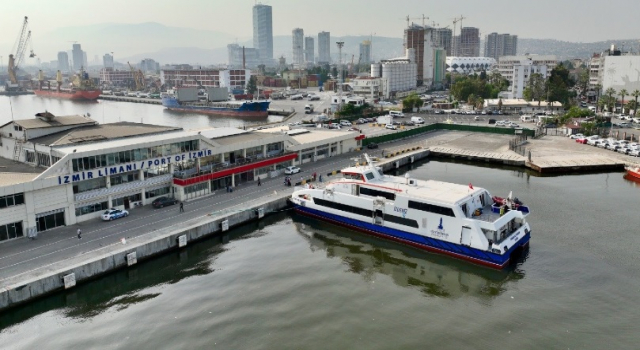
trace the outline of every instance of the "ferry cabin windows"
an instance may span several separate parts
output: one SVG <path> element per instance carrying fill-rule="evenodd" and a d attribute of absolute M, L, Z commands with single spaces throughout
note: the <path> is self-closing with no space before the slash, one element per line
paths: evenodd
<path fill-rule="evenodd" d="M 449 208 L 431 204 L 413 201 L 409 200 L 408 205 L 409 208 L 437 214 L 442 215 L 448 216 L 455 217 L 455 215 L 452 208 Z"/>
<path fill-rule="evenodd" d="M 365 174 L 366 178 L 369 180 L 375 179 L 373 178 L 375 177 L 374 174 L 372 172 L 368 172 L 366 173 Z"/>
<path fill-rule="evenodd" d="M 16 193 L 14 194 L 0 197 L 0 209 L 3 208 L 24 204 L 24 193 Z"/>
<path fill-rule="evenodd" d="M 360 187 L 360 195 L 365 195 L 375 197 L 383 197 L 390 200 L 395 200 L 396 196 L 394 193 L 387 192 L 369 188 L 364 187 Z"/>
<path fill-rule="evenodd" d="M 369 218 L 374 217 L 377 223 L 382 224 L 382 221 L 377 221 L 380 219 L 390 222 L 414 228 L 419 228 L 418 222 L 415 220 L 391 215 L 383 213 L 382 210 L 375 210 L 375 218 L 373 215 L 374 214 L 373 210 L 369 210 L 340 203 L 330 201 L 318 198 L 313 198 L 313 202 L 318 205 L 349 213 L 363 216 Z"/>

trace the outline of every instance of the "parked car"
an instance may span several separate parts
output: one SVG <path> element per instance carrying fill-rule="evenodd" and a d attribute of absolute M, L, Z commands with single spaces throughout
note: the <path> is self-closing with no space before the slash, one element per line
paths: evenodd
<path fill-rule="evenodd" d="M 571 138 L 571 139 L 575 139 L 584 138 L 584 135 L 581 133 L 577 133 L 579 134 L 572 134 L 567 136 Z"/>
<path fill-rule="evenodd" d="M 341 126 L 352 126 L 352 123 L 346 120 L 341 120 L 340 123 Z"/>
<path fill-rule="evenodd" d="M 616 149 L 616 150 L 618 153 L 627 154 L 632 150 L 630 149 L 626 146 L 622 146 Z"/>
<path fill-rule="evenodd" d="M 124 210 L 116 209 L 112 208 L 107 210 L 103 213 L 101 217 L 103 221 L 109 221 L 128 216 L 129 215 L 128 211 Z"/>
<path fill-rule="evenodd" d="M 295 166 L 288 166 L 290 167 L 286 167 L 284 173 L 288 175 L 298 173 L 302 170 L 299 167 Z"/>
<path fill-rule="evenodd" d="M 587 144 L 588 140 L 588 139 L 583 137 L 583 138 L 576 139 L 576 142 L 579 143 L 583 144 Z"/>
<path fill-rule="evenodd" d="M 347 130 L 349 131 L 358 131 L 359 133 L 360 129 L 356 127 L 352 127 Z"/>
<path fill-rule="evenodd" d="M 366 147 L 369 149 L 377 149 L 379 147 L 378 144 L 374 143 L 369 143 Z"/>
<path fill-rule="evenodd" d="M 550 123 L 548 123 L 544 125 L 544 128 L 556 128 L 556 124 Z"/>
<path fill-rule="evenodd" d="M 178 203 L 177 199 L 166 197 L 158 197 L 152 202 L 152 206 L 155 208 L 161 208 L 165 206 L 174 205 Z"/>
<path fill-rule="evenodd" d="M 595 139 L 588 139 L 587 144 L 589 145 L 596 146 L 597 144 L 601 140 Z"/>
<path fill-rule="evenodd" d="M 640 157 L 640 148 L 636 148 L 634 149 L 629 151 L 628 155 L 638 157 Z"/>
<path fill-rule="evenodd" d="M 400 124 L 402 125 L 407 126 L 415 126 L 415 123 L 412 121 L 404 121 Z"/>
<path fill-rule="evenodd" d="M 320 96 L 316 95 L 309 95 L 308 98 L 309 101 L 313 101 L 320 100 Z"/>
<path fill-rule="evenodd" d="M 496 120 L 494 119 L 489 119 L 488 122 L 488 124 L 495 124 L 496 122 Z"/>
<path fill-rule="evenodd" d="M 386 129 L 397 130 L 397 126 L 393 124 L 386 124 L 385 127 Z"/>

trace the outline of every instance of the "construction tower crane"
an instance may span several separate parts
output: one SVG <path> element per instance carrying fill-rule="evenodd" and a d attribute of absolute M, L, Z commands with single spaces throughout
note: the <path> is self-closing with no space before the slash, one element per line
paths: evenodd
<path fill-rule="evenodd" d="M 144 87 L 144 75 L 141 70 L 135 70 L 132 65 L 128 62 L 127 62 L 133 75 L 134 82 L 136 87 L 136 91 L 142 91 Z"/>
<path fill-rule="evenodd" d="M 456 38 L 455 40 L 456 34 L 456 25 L 459 21 L 460 23 L 460 27 L 462 32 L 462 20 L 466 18 L 461 15 L 460 18 L 454 18 L 453 21 L 454 28 L 453 29 L 453 38 L 452 36 L 453 43 L 452 55 L 455 56 L 459 55 L 459 53 L 457 51 Z"/>
<path fill-rule="evenodd" d="M 8 68 L 9 77 L 12 84 L 18 84 L 17 73 L 19 66 L 23 59 L 25 51 L 27 46 L 31 46 L 31 33 L 28 29 L 28 18 L 29 17 L 25 16 L 21 30 L 12 50 L 12 54 L 9 55 Z M 31 49 L 29 57 L 36 57 L 32 49 Z"/>
<path fill-rule="evenodd" d="M 356 55 L 352 55 L 352 57 L 351 64 L 349 70 L 349 74 L 350 76 L 353 72 L 354 64 L 354 56 Z"/>

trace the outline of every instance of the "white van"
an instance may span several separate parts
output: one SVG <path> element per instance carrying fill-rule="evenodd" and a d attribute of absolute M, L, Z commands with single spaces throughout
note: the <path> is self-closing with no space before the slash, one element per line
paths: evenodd
<path fill-rule="evenodd" d="M 425 122 L 425 120 L 421 117 L 417 117 L 413 116 L 415 117 L 411 117 L 411 121 L 417 124 L 424 124 Z"/>
<path fill-rule="evenodd" d="M 522 122 L 533 122 L 534 120 L 533 116 L 529 115 L 522 115 L 520 118 Z"/>
<path fill-rule="evenodd" d="M 392 110 L 390 112 L 389 110 L 389 115 L 391 115 L 393 117 L 398 117 L 402 118 L 406 116 L 400 111 L 396 111 Z"/>

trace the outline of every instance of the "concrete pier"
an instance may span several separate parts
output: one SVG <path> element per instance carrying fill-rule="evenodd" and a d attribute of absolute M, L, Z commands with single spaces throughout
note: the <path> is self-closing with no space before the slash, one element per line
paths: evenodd
<path fill-rule="evenodd" d="M 150 257 L 178 249 L 202 239 L 220 236 L 224 237 L 226 231 L 236 226 L 256 220 L 275 212 L 286 209 L 293 188 L 282 188 L 280 178 L 273 180 L 278 190 L 271 192 L 266 182 L 261 188 L 262 194 L 252 185 L 218 197 L 202 198 L 186 207 L 187 214 L 194 213 L 192 217 L 180 220 L 182 214 L 164 210 L 162 219 L 153 219 L 147 214 L 153 214 L 153 208 L 141 208 L 139 214 L 128 217 L 132 220 L 136 216 L 143 222 L 135 229 L 125 227 L 113 227 L 116 233 L 105 233 L 104 238 L 96 237 L 88 228 L 82 239 L 87 239 L 86 244 L 82 244 L 75 237 L 76 225 L 63 228 L 71 238 L 56 237 L 49 233 L 49 242 L 43 237 L 35 241 L 26 240 L 11 243 L 22 247 L 17 251 L 6 250 L 6 259 L 1 261 L 6 268 L 0 278 L 0 310 L 16 306 L 57 291 L 72 288 L 77 284 L 116 270 L 126 268 Z M 394 149 L 406 149 L 394 156 L 380 160 L 379 166 L 386 170 L 395 169 L 428 156 L 430 151 L 414 147 L 394 145 Z M 338 163 L 360 155 L 360 152 L 325 160 L 326 165 L 318 167 L 318 174 L 327 173 L 326 182 L 333 176 L 339 176 L 339 170 L 344 167 Z M 43 259 L 36 263 L 33 257 L 17 260 L 11 259 L 21 252 L 37 250 L 35 243 L 47 251 L 37 256 Z M 168 226 L 148 225 L 143 223 L 150 220 L 161 221 L 167 219 L 175 224 Z M 306 172 L 300 175 L 304 181 L 310 181 L 312 173 Z M 218 204 L 207 204 L 216 198 Z M 94 232 L 104 229 L 95 227 Z"/>

